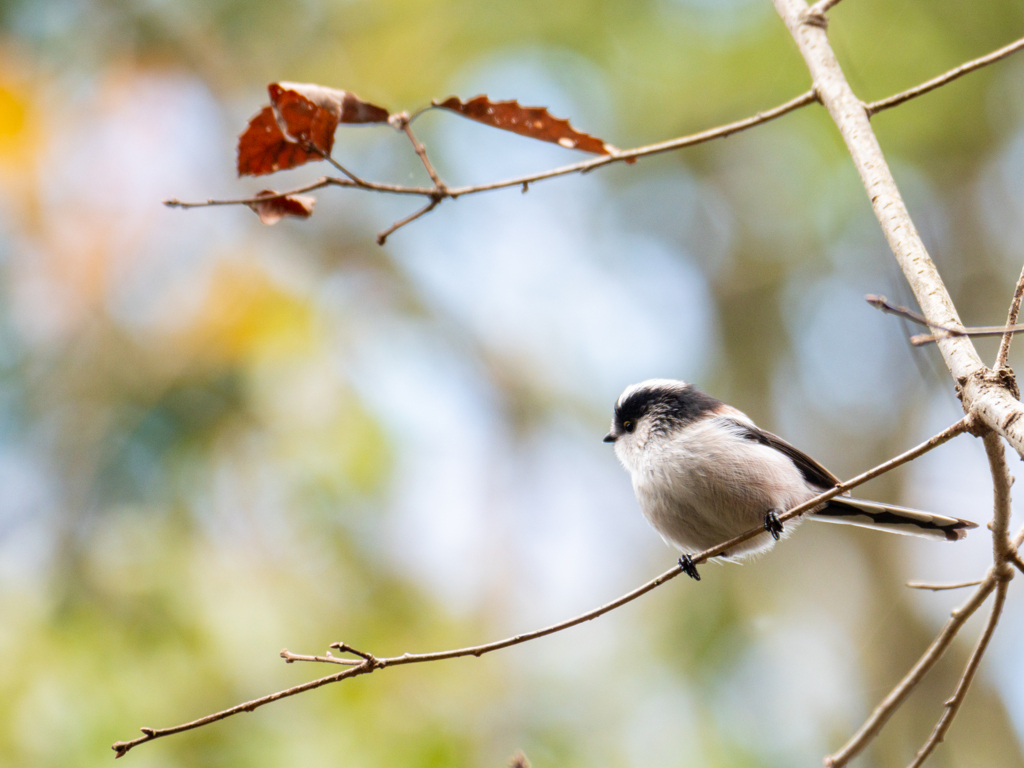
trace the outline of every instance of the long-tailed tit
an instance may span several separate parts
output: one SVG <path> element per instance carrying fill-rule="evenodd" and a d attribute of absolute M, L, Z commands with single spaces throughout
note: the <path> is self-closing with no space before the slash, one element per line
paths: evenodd
<path fill-rule="evenodd" d="M 690 556 L 763 524 L 765 532 L 733 547 L 721 556 L 732 559 L 767 549 L 793 529 L 800 517 L 784 528 L 777 515 L 837 485 L 840 481 L 820 464 L 775 435 L 757 427 L 745 414 L 681 381 L 656 379 L 629 386 L 616 401 L 611 431 L 603 440 L 614 443 L 615 453 L 632 477 L 633 487 L 645 517 L 664 539 L 684 553 L 679 562 L 684 571 L 694 579 L 700 578 Z M 952 541 L 965 537 L 967 529 L 978 527 L 973 522 L 890 505 L 854 499 L 845 494 L 821 505 L 809 515 L 814 519 Z"/>

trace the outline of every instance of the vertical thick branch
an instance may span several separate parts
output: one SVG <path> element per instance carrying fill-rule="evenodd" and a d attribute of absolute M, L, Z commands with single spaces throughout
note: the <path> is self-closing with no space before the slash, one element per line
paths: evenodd
<path fill-rule="evenodd" d="M 850 152 L 886 238 L 922 310 L 929 321 L 944 326 L 963 327 L 949 294 L 912 221 L 871 127 L 866 107 L 854 94 L 847 82 L 828 41 L 826 30 L 817 18 L 808 14 L 808 7 L 804 0 L 774 0 L 775 7 L 789 29 L 810 71 L 816 92 L 837 125 Z M 1024 406 L 1013 397 L 1001 379 L 985 367 L 969 337 L 961 336 L 938 340 L 938 347 L 959 388 L 965 411 L 974 414 L 987 426 L 1005 436 L 1019 454 L 1024 454 Z"/>

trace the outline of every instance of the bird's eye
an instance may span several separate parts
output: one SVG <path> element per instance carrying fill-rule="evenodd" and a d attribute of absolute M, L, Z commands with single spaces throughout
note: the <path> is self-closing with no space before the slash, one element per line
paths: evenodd
<path fill-rule="evenodd" d="M 632 433 L 635 428 L 635 424 L 632 420 L 628 420 L 623 422 L 623 427 L 627 432 Z"/>

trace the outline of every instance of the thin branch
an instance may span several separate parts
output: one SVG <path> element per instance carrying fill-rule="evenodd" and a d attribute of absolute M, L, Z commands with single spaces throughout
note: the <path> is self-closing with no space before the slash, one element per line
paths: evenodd
<path fill-rule="evenodd" d="M 951 618 L 915 665 L 879 705 L 857 733 L 838 751 L 824 759 L 825 768 L 841 768 L 860 752 L 880 731 L 886 722 L 909 695 L 950 644 L 959 630 L 967 620 L 984 602 L 988 595 L 998 583 L 1005 583 L 1008 579 L 1004 570 L 993 566 L 972 595 L 961 607 L 952 611 Z M 1009 550 L 1012 558 L 1024 541 L 1024 527 L 1022 527 L 1011 541 Z"/>
<path fill-rule="evenodd" d="M 840 750 L 825 758 L 824 763 L 827 768 L 841 768 L 860 752 L 881 730 L 890 717 L 901 705 L 949 646 L 962 626 L 985 601 L 996 585 L 994 574 L 990 574 L 966 602 L 959 608 L 953 611 L 951 617 L 935 639 L 911 669 L 877 707 L 862 726 Z"/>
<path fill-rule="evenodd" d="M 955 590 L 980 585 L 983 580 L 974 580 L 965 582 L 950 584 L 938 584 L 922 582 L 908 582 L 906 586 L 913 589 L 937 591 Z"/>
<path fill-rule="evenodd" d="M 279 193 L 275 197 L 283 197 L 330 185 L 363 189 L 388 193 L 416 195 L 431 198 L 439 196 L 455 198 L 466 195 L 524 185 L 537 181 L 578 173 L 585 173 L 608 164 L 666 152 L 699 144 L 718 138 L 723 138 L 778 118 L 817 100 L 814 91 L 809 91 L 774 108 L 760 112 L 750 117 L 713 128 L 667 141 L 618 152 L 512 179 L 485 184 L 442 188 L 412 187 L 359 180 L 324 177 L 314 184 Z M 186 208 L 222 205 L 246 205 L 273 197 L 183 202 L 175 199 L 164 201 L 167 206 Z"/>
<path fill-rule="evenodd" d="M 248 205 L 311 191 L 329 186 L 342 180 L 333 180 L 328 177 L 322 177 L 316 181 L 307 185 L 271 195 L 238 199 L 219 200 L 209 199 L 205 201 L 189 202 L 184 202 L 174 198 L 163 201 L 166 207 L 186 209 L 200 207 Z"/>
<path fill-rule="evenodd" d="M 1024 48 L 1024 37 L 991 53 L 963 64 L 947 72 L 910 89 L 881 100 L 867 104 L 865 108 L 869 116 L 903 103 L 944 85 L 964 75 L 1000 60 Z"/>
<path fill-rule="evenodd" d="M 1024 324 L 1016 325 L 1016 314 L 1011 311 L 1014 322 L 1003 326 L 987 326 L 960 328 L 951 327 L 932 322 L 922 315 L 906 307 L 889 303 L 885 297 L 867 293 L 865 300 L 871 305 L 885 313 L 902 317 L 917 324 L 931 328 L 938 329 L 941 333 L 922 334 L 911 336 L 909 341 L 916 346 L 921 346 L 947 338 L 965 336 L 1000 336 L 1008 337 L 1015 333 L 1024 331 Z M 1024 272 L 1022 272 L 1021 281 L 1017 286 L 1024 293 Z M 1019 295 L 1015 294 L 1018 310 L 1020 301 Z"/>
<path fill-rule="evenodd" d="M 993 539 L 993 566 L 990 577 L 997 582 L 995 600 L 987 623 L 967 663 L 952 697 L 945 702 L 945 709 L 929 738 L 917 753 L 909 768 L 919 768 L 945 736 L 960 708 L 998 623 L 1004 606 L 1009 581 L 1014 572 L 1007 561 L 1011 553 L 1016 553 L 1016 548 L 1008 535 L 1011 512 L 1010 490 L 1013 480 L 1006 462 L 1005 449 L 1001 437 L 990 430 L 983 437 L 992 477 L 994 493 L 993 516 L 991 527 Z"/>
<path fill-rule="evenodd" d="M 404 112 L 394 116 L 388 121 L 395 120 L 394 124 L 400 127 L 410 141 L 416 153 L 419 157 L 434 185 L 437 192 L 443 194 L 446 189 L 446 185 L 441 180 L 431 163 L 427 155 L 425 147 L 414 135 L 410 126 L 410 117 Z"/>
<path fill-rule="evenodd" d="M 421 187 L 412 187 L 363 181 L 356 182 L 351 180 L 332 177 L 322 177 L 315 182 L 271 195 L 238 199 L 221 200 L 209 199 L 205 201 L 185 202 L 175 199 L 164 200 L 164 205 L 184 209 L 202 207 L 242 205 L 248 205 L 298 194 L 330 186 L 364 189 L 384 193 L 430 197 L 436 194 L 436 189 Z"/>
<path fill-rule="evenodd" d="M 1015 289 L 1008 314 L 1006 326 L 1008 329 L 1016 326 L 1022 298 L 1024 295 L 1024 270 L 1023 268 Z M 994 369 L 997 370 L 1007 367 L 1010 348 L 1012 341 L 1012 333 L 1007 330 L 1002 340 L 997 355 Z"/>
<path fill-rule="evenodd" d="M 1008 562 L 1019 570 L 1024 574 L 1024 561 L 1018 551 L 1014 550 L 1008 555 Z"/>
<path fill-rule="evenodd" d="M 861 751 L 880 731 L 891 715 L 898 709 L 928 671 L 948 647 L 963 624 L 982 604 L 993 589 L 999 588 L 989 621 L 969 662 L 956 691 L 933 734 L 916 759 L 916 767 L 943 737 L 958 710 L 1001 612 L 1007 584 L 1013 573 L 1006 561 L 1013 556 L 1024 539 L 1024 528 L 1011 541 L 1008 531 L 1010 516 L 1010 488 L 1012 481 L 1006 461 L 1002 440 L 995 432 L 987 431 L 983 437 L 992 475 L 994 491 L 992 528 L 993 538 L 993 566 L 970 599 L 959 609 L 954 611 L 950 620 L 908 674 L 879 705 L 858 732 L 839 751 L 824 760 L 827 768 L 840 768 Z M 964 584 L 938 588 L 950 589 L 968 585 Z"/>
<path fill-rule="evenodd" d="M 307 148 L 317 152 L 329 163 L 353 182 L 357 186 L 363 188 L 370 188 L 371 184 L 362 179 L 349 170 L 338 162 L 331 154 L 324 152 L 314 144 L 310 143 Z"/>
<path fill-rule="evenodd" d="M 372 672 L 374 668 L 370 663 L 364 661 L 358 666 L 277 692 L 257 699 L 252 700 L 184 724 L 168 728 L 158 729 L 144 727 L 140 729 L 144 735 L 129 741 L 119 741 L 112 745 L 117 757 L 122 757 L 133 747 L 151 740 L 200 727 L 243 712 L 251 712 L 260 707 L 275 701 L 345 679 Z"/>
<path fill-rule="evenodd" d="M 884 313 L 896 315 L 915 323 L 927 327 L 940 329 L 954 335 L 963 335 L 962 329 L 944 326 L 930 321 L 922 315 L 906 307 L 892 304 L 884 296 L 872 294 L 866 294 L 864 298 L 867 303 Z"/>
<path fill-rule="evenodd" d="M 348 666 L 358 666 L 364 662 L 351 659 L 343 659 L 335 656 L 328 652 L 325 656 L 311 655 L 293 654 L 286 648 L 280 652 L 280 656 L 288 663 L 292 663 L 297 661 L 310 662 L 329 663 Z"/>
<path fill-rule="evenodd" d="M 1016 333 L 1024 331 L 1024 324 L 1009 326 L 991 326 L 967 327 L 960 331 L 941 331 L 937 333 L 912 335 L 909 340 L 913 346 L 923 346 L 944 339 L 958 336 L 971 337 L 1011 336 Z"/>
<path fill-rule="evenodd" d="M 427 205 L 410 215 L 396 222 L 390 227 L 377 235 L 376 241 L 378 245 L 383 246 L 389 236 L 399 229 L 433 210 L 441 201 L 442 198 L 438 197 L 430 200 Z"/>
<path fill-rule="evenodd" d="M 774 108 L 759 112 L 750 117 L 686 136 L 629 150 L 621 150 L 615 153 L 550 170 L 493 183 L 453 188 L 449 188 L 449 194 L 454 197 L 480 192 L 518 186 L 573 173 L 584 173 L 609 164 L 662 153 L 700 144 L 719 138 L 723 138 L 771 121 L 818 100 L 812 89 Z"/>
<path fill-rule="evenodd" d="M 638 598 L 679 575 L 683 570 L 677 565 L 630 592 L 597 608 L 559 623 L 485 644 L 442 651 L 378 658 L 340 643 L 331 646 L 361 656 L 363 661 L 347 670 L 265 696 L 178 726 L 163 729 L 141 728 L 144 735 L 133 740 L 116 742 L 112 747 L 119 757 L 137 745 L 158 738 L 202 726 L 242 712 L 248 712 L 272 702 L 359 674 L 401 665 L 439 661 L 470 656 L 479 657 L 485 654 L 544 637 L 595 619 Z M 966 417 L 925 442 L 791 509 L 778 517 L 781 522 L 805 514 L 823 502 L 891 470 L 935 448 L 967 430 L 969 421 Z M 694 564 L 702 563 L 725 552 L 746 540 L 765 533 L 763 526 L 759 526 L 691 557 Z M 343 664 L 347 662 L 332 656 L 311 656 L 295 654 L 285 649 L 280 654 L 287 662 L 302 661 Z"/>
<path fill-rule="evenodd" d="M 953 696 L 945 702 L 945 710 L 930 736 L 907 768 L 919 768 L 935 748 L 943 739 L 958 711 L 975 676 L 983 655 L 996 628 L 1004 606 L 1008 585 L 1008 581 L 1000 580 L 997 585 L 995 598 L 988 621 L 966 666 Z"/>

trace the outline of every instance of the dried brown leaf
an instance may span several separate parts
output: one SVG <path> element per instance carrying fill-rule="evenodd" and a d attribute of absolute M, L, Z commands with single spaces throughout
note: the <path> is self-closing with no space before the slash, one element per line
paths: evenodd
<path fill-rule="evenodd" d="M 311 215 L 315 202 L 315 197 L 305 195 L 279 196 L 274 190 L 261 190 L 254 197 L 268 197 L 268 200 L 249 203 L 249 207 L 257 213 L 262 223 L 266 225 L 273 225 L 286 216 L 292 216 L 300 218 L 307 218 Z"/>
<path fill-rule="evenodd" d="M 329 154 L 333 146 L 334 133 L 339 123 L 360 123 L 387 122 L 388 113 L 385 109 L 361 100 L 352 93 L 313 84 L 283 83 L 270 83 L 268 87 L 271 104 L 251 119 L 247 128 L 239 138 L 237 167 L 239 175 L 261 175 L 296 167 L 310 161 L 323 160 L 323 154 Z"/>
<path fill-rule="evenodd" d="M 514 100 L 506 101 L 492 101 L 485 95 L 479 95 L 464 103 L 455 95 L 443 101 L 434 100 L 432 105 L 453 111 L 475 121 L 532 138 L 558 144 L 563 147 L 598 154 L 613 154 L 616 148 L 593 136 L 576 130 L 570 125 L 568 120 L 555 118 L 543 107 L 524 107 Z"/>

